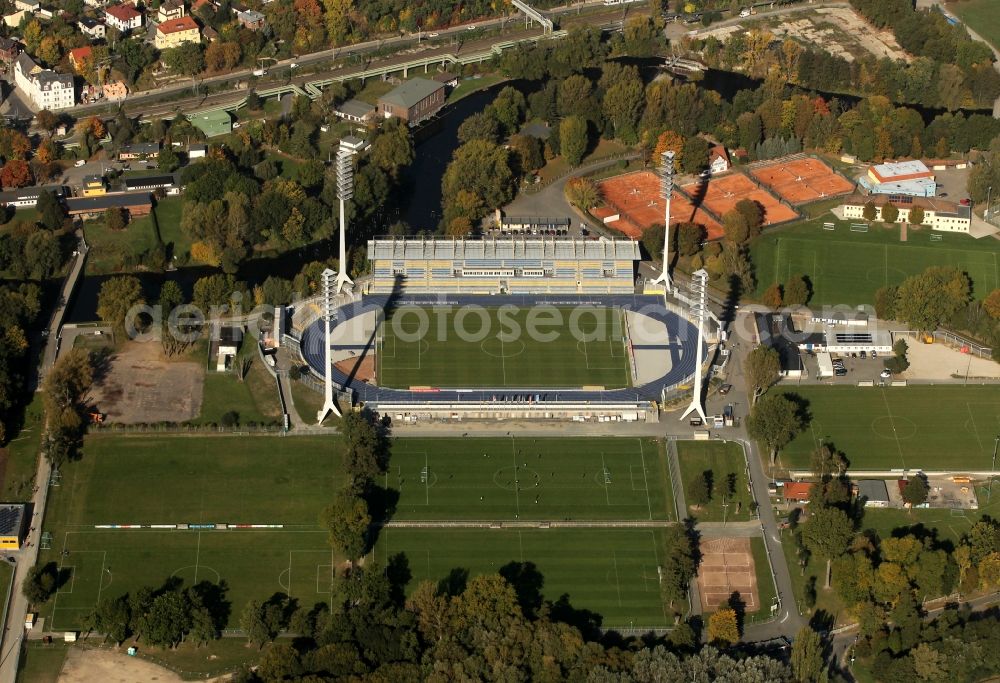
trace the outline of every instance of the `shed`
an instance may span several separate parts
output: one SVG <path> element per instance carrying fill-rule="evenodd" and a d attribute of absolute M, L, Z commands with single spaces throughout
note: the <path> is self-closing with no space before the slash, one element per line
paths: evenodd
<path fill-rule="evenodd" d="M 866 479 L 857 481 L 857 496 L 864 499 L 864 503 L 865 507 L 887 507 L 889 503 L 888 491 L 884 480 L 874 479 Z"/>
<path fill-rule="evenodd" d="M 228 111 L 221 110 L 214 110 L 191 114 L 190 117 L 191 123 L 202 131 L 209 138 L 221 135 L 232 133 L 232 118 Z"/>

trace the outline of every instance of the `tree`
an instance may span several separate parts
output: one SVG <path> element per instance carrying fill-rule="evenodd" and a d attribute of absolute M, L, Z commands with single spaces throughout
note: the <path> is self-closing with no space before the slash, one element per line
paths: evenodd
<path fill-rule="evenodd" d="M 183 639 L 185 634 L 190 627 L 189 605 L 184 595 L 176 591 L 168 591 L 155 597 L 148 612 L 141 621 L 142 626 L 140 630 L 146 641 L 153 645 L 165 647 L 176 647 Z"/>
<path fill-rule="evenodd" d="M 30 185 L 34 182 L 33 175 L 29 165 L 26 161 L 19 159 L 9 159 L 0 171 L 0 183 L 5 188 L 18 188 Z"/>
<path fill-rule="evenodd" d="M 709 480 L 713 473 L 709 471 L 699 473 L 692 479 L 688 488 L 688 493 L 690 498 L 690 502 L 696 506 L 700 507 L 710 502 L 711 496 L 711 492 L 709 486 Z"/>
<path fill-rule="evenodd" d="M 446 227 L 445 234 L 450 237 L 464 237 L 472 234 L 473 226 L 469 218 L 465 216 L 458 216 L 450 221 Z"/>
<path fill-rule="evenodd" d="M 445 211 L 445 223 L 458 215 L 467 215 L 473 222 L 483 217 L 488 210 L 505 205 L 514 195 L 515 186 L 513 172 L 510 166 L 509 151 L 488 141 L 474 140 L 458 148 L 442 179 L 442 201 Z M 466 202 L 463 197 L 473 201 Z"/>
<path fill-rule="evenodd" d="M 790 664 L 796 680 L 801 683 L 825 683 L 828 679 L 828 673 L 824 655 L 824 646 L 820 635 L 809 626 L 804 626 L 797 634 L 793 640 Z"/>
<path fill-rule="evenodd" d="M 382 425 L 370 411 L 348 413 L 342 421 L 341 430 L 346 444 L 345 467 L 353 486 L 359 487 L 385 471 L 388 459 L 388 436 Z"/>
<path fill-rule="evenodd" d="M 22 583 L 22 592 L 30 603 L 39 604 L 46 602 L 57 589 L 58 570 L 54 562 L 50 562 L 44 565 L 37 564 L 29 569 Z"/>
<path fill-rule="evenodd" d="M 902 493 L 902 497 L 905 503 L 911 506 L 917 506 L 926 502 L 928 497 L 929 489 L 926 477 L 921 473 L 919 473 L 908 480 L 908 482 Z"/>
<path fill-rule="evenodd" d="M 687 257 L 693 256 L 701 250 L 702 244 L 707 237 L 707 232 L 704 226 L 697 223 L 685 222 L 677 224 L 674 228 L 677 238 L 677 251 L 680 256 Z"/>
<path fill-rule="evenodd" d="M 755 348 L 747 355 L 745 369 L 748 387 L 751 391 L 751 404 L 755 403 L 760 396 L 772 385 L 777 382 L 781 372 L 780 356 L 776 350 L 768 346 L 760 345 Z"/>
<path fill-rule="evenodd" d="M 751 237 L 759 236 L 764 219 L 764 211 L 762 206 L 759 202 L 749 199 L 741 199 L 734 205 L 734 210 L 744 217 Z"/>
<path fill-rule="evenodd" d="M 750 236 L 750 230 L 745 218 L 742 214 L 734 210 L 730 210 L 723 215 L 723 224 L 727 241 L 735 245 L 742 246 L 747 242 Z"/>
<path fill-rule="evenodd" d="M 180 167 L 180 160 L 173 148 L 172 144 L 166 143 L 160 150 L 157 157 L 157 164 L 159 169 L 167 173 L 171 173 Z"/>
<path fill-rule="evenodd" d="M 586 152 L 588 144 L 587 121 L 580 116 L 569 116 L 561 121 L 559 127 L 559 133 L 561 154 L 572 167 L 578 166 Z"/>
<path fill-rule="evenodd" d="M 133 276 L 120 276 L 106 280 L 102 285 L 98 297 L 97 312 L 101 320 L 112 325 L 117 334 L 123 335 L 126 330 L 126 317 L 133 306 L 145 304 L 140 280 Z"/>
<path fill-rule="evenodd" d="M 987 313 L 994 319 L 1000 320 L 1000 287 L 991 291 L 989 295 L 984 299 L 983 306 Z"/>
<path fill-rule="evenodd" d="M 637 74 L 617 80 L 606 92 L 602 101 L 602 110 L 605 117 L 612 125 L 615 137 L 620 139 L 628 144 L 633 144 L 638 140 L 637 127 L 644 103 L 644 92 L 642 82 Z"/>
<path fill-rule="evenodd" d="M 682 160 L 680 167 L 685 173 L 697 173 L 708 167 L 708 161 L 709 145 L 706 140 L 698 136 L 692 136 L 685 141 L 683 149 Z"/>
<path fill-rule="evenodd" d="M 35 115 L 37 126 L 50 133 L 58 126 L 59 119 L 51 110 L 43 109 L 38 111 Z"/>
<path fill-rule="evenodd" d="M 871 222 L 875 220 L 878 214 L 878 210 L 874 202 L 870 200 L 863 206 L 863 218 L 868 221 Z"/>
<path fill-rule="evenodd" d="M 105 635 L 105 640 L 111 640 L 117 644 L 123 642 L 130 634 L 130 627 L 131 617 L 128 602 L 124 595 L 113 598 L 105 597 L 97 604 L 87 620 L 89 624 L 93 629 Z"/>
<path fill-rule="evenodd" d="M 912 225 L 922 225 L 925 217 L 924 211 L 921 207 L 917 206 L 913 206 L 909 212 L 909 217 L 908 222 Z"/>
<path fill-rule="evenodd" d="M 590 178 L 582 177 L 575 177 L 568 180 L 564 187 L 564 192 L 568 201 L 583 211 L 587 211 L 599 205 L 602 200 L 600 189 Z"/>
<path fill-rule="evenodd" d="M 273 636 L 265 620 L 265 611 L 263 606 L 258 600 L 249 600 L 240 616 L 240 627 L 246 634 L 248 639 L 248 643 L 255 645 L 260 649 L 265 644 L 271 640 Z"/>
<path fill-rule="evenodd" d="M 776 394 L 762 397 L 753 407 L 747 423 L 749 434 L 767 448 L 770 454 L 770 459 L 772 466 L 778 451 L 790 442 L 802 428 L 802 421 L 798 413 L 798 408 L 796 404 L 784 395 Z"/>
<path fill-rule="evenodd" d="M 123 230 L 127 226 L 128 220 L 128 214 L 126 210 L 118 207 L 113 207 L 105 210 L 105 220 L 108 230 L 117 231 Z"/>
<path fill-rule="evenodd" d="M 896 302 L 898 295 L 898 287 L 894 286 L 886 286 L 878 289 L 875 294 L 874 303 L 875 312 L 878 318 L 884 320 L 891 320 L 895 319 Z"/>
<path fill-rule="evenodd" d="M 774 283 L 765 290 L 761 300 L 762 304 L 773 309 L 781 308 L 783 300 L 782 289 L 781 284 Z"/>
<path fill-rule="evenodd" d="M 971 285 L 968 275 L 954 267 L 946 266 L 931 266 L 922 273 L 908 278 L 900 285 L 896 300 L 895 317 L 922 331 L 932 331 L 968 303 Z"/>
<path fill-rule="evenodd" d="M 464 144 L 472 140 L 485 140 L 495 143 L 500 140 L 500 124 L 491 107 L 487 107 L 484 111 L 474 114 L 463 121 L 458 130 L 457 135 L 460 142 Z"/>
<path fill-rule="evenodd" d="M 817 506 L 810 510 L 810 515 L 807 521 L 801 527 L 802 542 L 809 551 L 816 556 L 826 560 L 825 585 L 826 590 L 830 588 L 831 561 L 844 553 L 854 535 L 853 524 L 851 520 L 841 508 Z"/>
<path fill-rule="evenodd" d="M 882 221 L 890 224 L 895 223 L 899 216 L 899 211 L 897 207 L 888 201 L 882 208 L 881 213 Z"/>
<path fill-rule="evenodd" d="M 661 162 L 663 152 L 668 151 L 674 151 L 674 167 L 680 169 L 683 158 L 684 137 L 671 130 L 667 130 L 659 135 L 653 151 L 652 162 L 658 167 Z"/>
<path fill-rule="evenodd" d="M 169 69 L 175 73 L 188 76 L 193 76 L 204 70 L 205 65 L 201 45 L 197 43 L 186 43 L 177 47 L 165 50 L 161 54 L 162 61 Z"/>
<path fill-rule="evenodd" d="M 515 135 L 510 138 L 510 147 L 516 156 L 519 163 L 519 170 L 523 173 L 534 171 L 544 166 L 545 162 L 543 151 L 543 144 L 540 139 L 530 135 Z"/>
<path fill-rule="evenodd" d="M 734 609 L 727 607 L 718 610 L 709 617 L 707 636 L 709 642 L 725 646 L 731 645 L 739 641 L 739 629 L 737 615 Z"/>
<path fill-rule="evenodd" d="M 39 222 L 47 229 L 53 231 L 62 228 L 66 217 L 66 212 L 63 206 L 52 191 L 48 190 L 44 190 L 39 193 L 36 208 L 39 214 Z"/>
<path fill-rule="evenodd" d="M 325 508 L 320 516 L 320 522 L 328 531 L 330 545 L 351 560 L 361 557 L 367 547 L 367 536 L 371 521 L 366 501 L 347 490 L 340 490 L 332 503 Z"/>
<path fill-rule="evenodd" d="M 784 286 L 784 303 L 789 306 L 804 305 L 808 303 L 811 293 L 805 276 L 798 274 L 789 277 Z"/>

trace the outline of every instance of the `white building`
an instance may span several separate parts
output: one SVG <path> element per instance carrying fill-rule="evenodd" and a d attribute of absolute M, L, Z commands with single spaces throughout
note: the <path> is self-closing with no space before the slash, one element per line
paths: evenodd
<path fill-rule="evenodd" d="M 971 208 L 935 198 L 888 195 L 872 195 L 867 197 L 860 195 L 853 195 L 845 200 L 841 207 L 845 220 L 864 220 L 864 207 L 870 202 L 876 207 L 875 221 L 882 221 L 882 207 L 891 203 L 899 211 L 895 223 L 910 223 L 910 211 L 917 206 L 922 209 L 924 215 L 921 225 L 925 225 L 936 231 L 969 233 L 971 226 Z"/>
<path fill-rule="evenodd" d="M 709 170 L 712 175 L 723 173 L 729 170 L 730 165 L 728 155 L 723 145 L 716 145 L 711 148 L 709 155 Z"/>
<path fill-rule="evenodd" d="M 26 53 L 22 53 L 15 62 L 14 71 L 16 85 L 24 92 L 36 108 L 54 111 L 73 107 L 75 103 L 75 91 L 72 75 L 60 74 L 48 69 L 43 69 L 35 63 Z"/>
<path fill-rule="evenodd" d="M 106 29 L 104 23 L 90 18 L 83 18 L 76 24 L 81 32 L 89 37 L 93 40 L 104 39 L 106 36 Z"/>
<path fill-rule="evenodd" d="M 142 25 L 142 14 L 133 6 L 129 4 L 117 4 L 105 8 L 105 21 L 107 25 L 125 33 Z"/>

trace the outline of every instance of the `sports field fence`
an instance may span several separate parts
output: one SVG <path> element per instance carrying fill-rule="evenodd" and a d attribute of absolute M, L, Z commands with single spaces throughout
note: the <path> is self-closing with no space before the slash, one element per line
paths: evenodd
<path fill-rule="evenodd" d="M 983 345 L 969 338 L 947 330 L 939 329 L 932 333 L 933 340 L 950 346 L 959 348 L 963 353 L 969 353 L 981 358 L 992 358 L 992 348 Z M 921 343 L 927 334 L 916 330 L 893 331 L 892 334 L 914 339 Z"/>

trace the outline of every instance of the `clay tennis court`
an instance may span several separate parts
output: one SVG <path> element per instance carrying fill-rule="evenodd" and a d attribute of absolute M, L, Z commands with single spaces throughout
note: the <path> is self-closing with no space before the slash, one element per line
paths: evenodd
<path fill-rule="evenodd" d="M 703 611 L 712 611 L 727 603 L 733 593 L 737 591 L 748 613 L 757 611 L 761 608 L 756 579 L 755 567 L 749 538 L 713 538 L 700 541 L 700 551 L 702 557 L 698 572 L 698 585 Z"/>
<path fill-rule="evenodd" d="M 693 198 L 703 196 L 702 204 L 716 215 L 721 217 L 735 206 L 740 200 L 749 199 L 757 202 L 764 208 L 764 225 L 773 225 L 797 218 L 798 214 L 794 209 L 781 203 L 776 197 L 763 188 L 758 187 L 756 182 L 741 173 L 729 173 L 724 175 L 713 177 L 705 181 L 706 187 L 702 189 L 701 182 L 684 185 L 682 189 Z"/>
<path fill-rule="evenodd" d="M 622 218 L 606 224 L 632 238 L 641 238 L 642 231 L 656 223 L 662 224 L 665 210 L 664 203 L 660 196 L 659 178 L 651 171 L 640 171 L 606 179 L 598 184 L 606 204 L 594 211 L 594 216 L 602 220 L 617 213 Z M 685 197 L 675 191 L 671 203 L 671 226 L 685 222 L 699 223 L 706 228 L 709 240 L 723 235 L 722 226 L 704 211 L 696 209 Z"/>
<path fill-rule="evenodd" d="M 839 175 L 823 162 L 817 159 L 806 157 L 802 158 L 779 160 L 774 163 L 753 168 L 750 175 L 768 186 L 778 195 L 793 205 L 799 205 L 827 198 L 850 194 L 854 189 L 854 183 Z"/>

